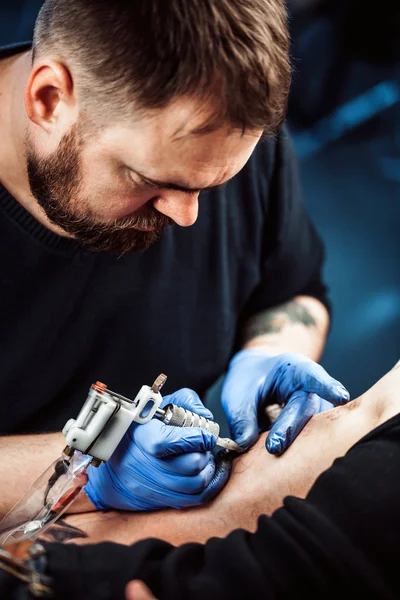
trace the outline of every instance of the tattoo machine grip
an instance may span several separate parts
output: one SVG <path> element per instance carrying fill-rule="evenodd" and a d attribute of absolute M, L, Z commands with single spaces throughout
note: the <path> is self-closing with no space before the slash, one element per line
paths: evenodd
<path fill-rule="evenodd" d="M 166 425 L 181 427 L 195 427 L 203 429 L 212 433 L 215 437 L 219 438 L 220 427 L 217 423 L 181 407 L 173 404 L 168 404 L 164 409 L 165 414 L 161 419 Z"/>
<path fill-rule="evenodd" d="M 168 404 L 165 408 L 157 410 L 155 416 L 167 425 L 181 427 L 197 427 L 209 432 L 217 438 L 217 445 L 218 445 L 226 449 L 238 452 L 243 452 L 244 450 L 232 440 L 228 438 L 219 438 L 220 428 L 219 424 L 182 407 L 172 404 Z"/>

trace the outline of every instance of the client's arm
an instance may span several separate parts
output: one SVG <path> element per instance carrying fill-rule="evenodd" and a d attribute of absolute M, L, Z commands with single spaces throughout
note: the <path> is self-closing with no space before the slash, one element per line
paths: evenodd
<path fill-rule="evenodd" d="M 227 537 L 209 539 L 206 544 L 186 544 L 177 548 L 159 540 L 149 539 L 129 547 L 117 543 L 80 546 L 73 544 L 51 544 L 46 547 L 48 575 L 52 576 L 56 600 L 99 600 L 123 600 L 126 583 L 134 578 L 143 580 L 159 600 L 212 600 L 254 598 L 272 598 L 279 600 L 305 597 L 309 600 L 345 598 L 367 598 L 392 599 L 400 597 L 398 550 L 400 542 L 400 523 L 398 505 L 400 494 L 400 414 L 390 418 L 399 411 L 400 394 L 399 390 L 400 370 L 393 372 L 348 411 L 341 410 L 317 418 L 282 459 L 274 459 L 268 471 L 256 472 L 263 462 L 258 457 L 268 458 L 261 446 L 253 452 L 254 459 L 247 468 L 243 458 L 235 464 L 236 490 L 233 485 L 208 509 L 186 513 L 163 513 L 156 515 L 158 530 L 151 523 L 151 517 L 141 526 L 150 528 L 136 535 L 160 534 L 174 539 L 173 528 L 188 527 L 196 532 L 197 523 L 190 515 L 195 515 L 210 533 L 227 531 L 241 522 L 254 522 L 253 513 L 260 512 L 267 500 L 266 494 L 273 494 L 274 482 L 279 478 L 278 465 L 285 465 L 286 475 L 279 483 L 279 496 L 296 492 L 302 495 L 317 471 L 335 456 L 331 446 L 339 442 L 342 454 L 366 430 L 382 423 L 319 476 L 304 500 L 290 495 L 271 517 L 261 515 L 255 534 L 238 528 Z M 352 421 L 356 434 L 349 426 Z M 299 474 L 298 466 L 305 471 Z M 197 530 L 199 537 L 206 537 Z"/>
<path fill-rule="evenodd" d="M 210 505 L 188 510 L 168 510 L 146 513 L 92 513 L 69 516 L 66 523 L 84 531 L 88 537 L 80 542 L 96 543 L 104 540 L 128 544 L 150 537 L 157 537 L 177 545 L 189 541 L 204 542 L 212 536 L 224 536 L 236 528 L 255 529 L 260 514 L 271 514 L 282 505 L 284 498 L 289 495 L 304 498 L 319 475 L 329 467 L 337 457 L 343 456 L 358 440 L 400 410 L 400 394 L 395 393 L 400 386 L 400 369 L 392 371 L 361 397 L 345 406 L 314 416 L 302 433 L 284 455 L 278 458 L 267 453 L 265 449 L 265 434 L 261 436 L 255 446 L 246 454 L 237 458 L 234 462 L 231 478 L 223 492 Z M 61 526 L 58 533 L 64 535 Z"/>

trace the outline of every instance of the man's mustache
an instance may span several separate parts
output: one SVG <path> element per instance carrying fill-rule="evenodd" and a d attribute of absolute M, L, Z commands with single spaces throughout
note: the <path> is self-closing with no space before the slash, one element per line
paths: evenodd
<path fill-rule="evenodd" d="M 173 220 L 167 216 L 158 212 L 156 209 L 152 208 L 128 216 L 114 222 L 114 226 L 110 227 L 115 231 L 123 231 L 121 230 L 140 228 L 147 229 L 151 229 L 162 232 L 165 228 L 174 224 Z M 106 227 L 109 231 L 110 226 Z"/>

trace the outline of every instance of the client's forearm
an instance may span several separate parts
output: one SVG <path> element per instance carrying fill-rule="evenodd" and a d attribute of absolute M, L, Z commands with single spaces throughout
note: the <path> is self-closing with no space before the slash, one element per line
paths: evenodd
<path fill-rule="evenodd" d="M 203 542 L 213 536 L 224 536 L 236 528 L 255 529 L 259 514 L 271 514 L 282 505 L 283 499 L 290 494 L 304 498 L 318 476 L 331 465 L 334 459 L 345 454 L 349 448 L 374 427 L 375 423 L 365 408 L 356 400 L 349 406 L 323 413 L 313 418 L 291 448 L 280 458 L 268 454 L 265 449 L 266 434 L 262 435 L 254 447 L 246 454 L 235 460 L 230 481 L 219 497 L 206 506 L 185 510 L 169 510 L 141 513 L 125 513 L 117 512 L 84 514 L 68 517 L 68 523 L 82 529 L 88 534 L 88 538 L 79 542 L 94 543 L 107 540 L 128 544 L 150 537 L 156 537 L 177 545 L 189 541 Z"/>
<path fill-rule="evenodd" d="M 155 537 L 177 545 L 190 541 L 205 541 L 214 535 L 223 536 L 229 529 L 225 523 L 219 521 L 217 513 L 212 510 L 212 504 L 206 506 L 182 510 L 166 509 L 161 511 L 136 513 L 115 511 L 71 515 L 66 518 L 64 525 L 72 526 L 83 533 L 79 536 L 71 534 L 69 540 L 75 543 L 97 543 L 105 541 L 111 541 L 129 545 L 141 540 L 151 537 Z M 54 536 L 54 541 L 58 541 L 57 532 Z"/>
<path fill-rule="evenodd" d="M 95 543 L 105 541 L 112 541 L 128 545 L 150 537 L 156 537 L 177 545 L 191 541 L 204 542 L 212 536 L 224 536 L 237 527 L 252 529 L 260 513 L 270 514 L 281 505 L 287 486 L 278 484 L 265 475 L 268 471 L 268 464 L 279 460 L 265 452 L 265 433 L 247 454 L 234 460 L 231 479 L 219 497 L 207 505 L 181 510 L 167 509 L 159 511 L 134 513 L 115 511 L 69 515 L 65 523 L 82 531 L 86 535 L 79 538 L 78 543 Z M 257 493 L 252 498 L 248 498 L 250 489 L 262 488 L 262 494 Z M 60 528 L 55 534 L 54 539 L 63 534 Z M 280 474 L 284 480 L 284 468 Z"/>
<path fill-rule="evenodd" d="M 169 510 L 145 513 L 89 513 L 67 517 L 67 523 L 83 530 L 89 536 L 85 541 L 92 543 L 108 540 L 128 544 L 149 537 L 157 537 L 176 544 L 192 541 L 203 542 L 213 536 L 224 536 L 236 528 L 254 529 L 259 514 L 271 514 L 282 505 L 284 498 L 289 495 L 304 498 L 319 475 L 332 465 L 334 460 L 343 455 L 366 434 L 400 411 L 400 397 L 399 392 L 400 368 L 389 373 L 362 397 L 342 407 L 314 416 L 291 447 L 279 458 L 268 454 L 265 449 L 265 433 L 248 453 L 235 460 L 230 480 L 220 496 L 207 506 L 181 511 Z"/>
<path fill-rule="evenodd" d="M 84 531 L 89 537 L 79 543 L 94 543 L 102 541 L 113 541 L 128 545 L 149 537 L 156 537 L 177 545 L 187 542 L 204 542 L 212 536 L 224 536 L 237 527 L 254 530 L 259 514 L 271 514 L 282 505 L 283 499 L 290 494 L 304 498 L 319 474 L 330 466 L 335 458 L 342 455 L 368 431 L 359 423 L 358 407 L 354 404 L 354 418 L 349 411 L 344 421 L 335 410 L 313 419 L 295 444 L 280 459 L 270 455 L 265 450 L 265 434 L 261 437 L 251 451 L 235 461 L 231 479 L 219 498 L 206 506 L 185 510 L 169 510 L 140 513 L 126 513 L 118 512 L 82 514 L 68 517 L 67 522 Z"/>

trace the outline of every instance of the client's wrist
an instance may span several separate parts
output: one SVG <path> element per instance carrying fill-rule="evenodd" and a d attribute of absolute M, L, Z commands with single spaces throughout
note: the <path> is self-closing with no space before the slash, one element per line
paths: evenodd
<path fill-rule="evenodd" d="M 98 510 L 95 505 L 91 502 L 84 489 L 82 489 L 78 496 L 66 512 L 68 514 L 75 514 L 91 512 Z"/>

